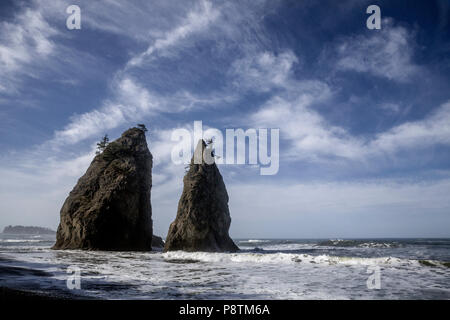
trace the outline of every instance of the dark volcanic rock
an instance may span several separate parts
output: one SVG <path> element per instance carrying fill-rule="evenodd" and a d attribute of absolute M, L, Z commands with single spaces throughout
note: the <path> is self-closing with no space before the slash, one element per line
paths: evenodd
<path fill-rule="evenodd" d="M 151 171 L 152 167 L 152 156 L 148 149 L 144 131 L 137 128 L 132 128 L 123 133 L 121 137 L 107 146 L 103 152 L 95 157 L 87 171 L 80 179 L 66 200 L 61 210 L 61 219 L 57 234 L 57 241 L 52 249 L 124 250 L 151 250 L 152 240 L 152 228 L 150 194 L 152 183 Z"/>
<path fill-rule="evenodd" d="M 183 180 L 184 184 L 183 191 L 178 206 L 177 217 L 170 227 L 164 249 L 166 251 L 180 250 L 189 251 L 207 251 L 211 252 L 224 251 L 237 251 L 238 248 L 229 236 L 228 232 L 231 221 L 228 205 L 228 195 L 221 175 L 215 163 L 206 164 L 202 159 L 200 164 L 194 164 L 195 154 L 191 161 L 189 169 Z M 207 148 L 204 141 L 200 140 L 194 153 L 201 156 L 201 151 L 211 152 L 210 146 Z"/>
<path fill-rule="evenodd" d="M 152 241 L 152 247 L 157 248 L 163 248 L 164 246 L 164 242 L 162 238 L 158 236 L 154 235 L 153 234 Z"/>

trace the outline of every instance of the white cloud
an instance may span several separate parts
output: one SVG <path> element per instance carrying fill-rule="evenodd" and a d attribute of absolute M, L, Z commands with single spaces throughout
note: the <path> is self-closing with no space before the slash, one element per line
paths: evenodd
<path fill-rule="evenodd" d="M 77 0 L 76 3 L 81 9 L 82 19 L 82 29 L 94 30 L 108 33 L 127 38 L 140 43 L 147 43 L 151 40 L 162 39 L 173 26 L 179 25 L 186 21 L 186 16 L 195 7 L 199 7 L 199 0 L 186 0 L 182 2 L 177 0 L 155 1 L 146 1 L 132 0 L 126 2 L 119 0 L 93 1 L 89 0 Z M 65 20 L 68 15 L 64 12 L 68 6 L 73 4 L 73 0 L 55 0 L 51 1 L 43 0 L 33 0 L 34 5 L 39 8 L 47 17 L 60 22 L 65 26 Z"/>
<path fill-rule="evenodd" d="M 422 120 L 406 122 L 378 135 L 373 141 L 371 141 L 368 147 L 372 152 L 376 151 L 385 152 L 394 152 L 400 149 L 409 149 L 414 148 L 419 150 L 431 146 L 439 144 L 450 145 L 450 101 L 449 101 L 438 108 Z"/>
<path fill-rule="evenodd" d="M 152 134 L 152 152 L 155 155 L 154 160 L 154 165 L 156 166 L 161 165 L 161 167 L 166 168 L 173 164 L 171 160 L 171 155 L 172 149 L 178 142 L 171 140 L 172 132 L 177 129 L 185 129 L 190 131 L 194 130 L 192 124 L 189 124 L 184 126 L 180 126 L 176 128 L 161 130 L 163 129 L 155 130 Z"/>
<path fill-rule="evenodd" d="M 86 138 L 97 134 L 104 131 L 104 130 L 114 128 L 125 122 L 125 117 L 124 110 L 126 107 L 122 105 L 108 104 L 99 110 L 95 110 L 81 115 L 73 116 L 71 122 L 63 130 L 55 132 L 55 137 L 54 141 L 58 144 L 67 144 L 76 143 Z"/>
<path fill-rule="evenodd" d="M 11 93 L 16 91 L 16 85 L 21 82 L 19 77 L 24 75 L 33 76 L 34 68 L 38 68 L 42 61 L 48 59 L 54 51 L 54 44 L 51 38 L 59 33 L 48 24 L 39 11 L 30 9 L 26 9 L 16 16 L 13 22 L 9 22 L 5 21 L 0 23 L 0 79 L 2 83 L 0 87 L 0 93 Z"/>
<path fill-rule="evenodd" d="M 73 116 L 69 124 L 62 130 L 56 131 L 53 139 L 47 143 L 56 145 L 73 144 L 97 135 L 126 123 L 140 121 L 143 117 L 158 115 L 162 113 L 174 113 L 207 106 L 212 107 L 221 103 L 231 101 L 234 97 L 227 94 L 219 94 L 213 93 L 210 95 L 201 96 L 193 94 L 185 90 L 176 93 L 171 96 L 164 96 L 148 90 L 135 80 L 130 77 L 125 73 L 117 81 L 113 86 L 115 94 L 112 99 L 104 101 L 103 106 L 83 114 Z"/>
<path fill-rule="evenodd" d="M 262 127 L 280 128 L 280 137 L 286 139 L 291 142 L 291 148 L 285 156 L 292 157 L 296 159 L 316 159 L 322 156 L 335 156 L 347 158 L 354 158 L 358 156 L 361 151 L 361 142 L 351 136 L 342 128 L 328 124 L 326 120 L 317 112 L 311 108 L 311 105 L 329 99 L 331 94 L 328 86 L 320 82 L 315 82 L 313 86 L 309 85 L 298 88 L 299 92 L 296 94 L 292 93 L 284 96 L 277 96 L 271 99 L 262 106 L 252 117 L 255 126 Z M 314 90 L 314 87 L 323 88 L 320 90 Z"/>
<path fill-rule="evenodd" d="M 413 60 L 414 46 L 413 38 L 410 32 L 405 27 L 399 26 L 395 26 L 392 19 L 387 18 L 382 21 L 382 29 L 361 35 L 347 38 L 342 41 L 338 44 L 336 49 L 337 57 L 336 66 L 338 70 L 351 71 L 366 73 L 379 77 L 400 82 L 405 82 L 409 81 L 422 70 Z M 330 60 L 334 61 L 335 57 L 330 57 Z"/>
<path fill-rule="evenodd" d="M 384 103 L 380 105 L 380 108 L 385 111 L 389 113 L 393 113 L 395 114 L 399 112 L 400 112 L 401 108 L 399 104 L 393 103 Z"/>
<path fill-rule="evenodd" d="M 105 101 L 102 107 L 80 115 L 73 116 L 71 122 L 62 130 L 56 132 L 52 142 L 58 144 L 69 144 L 76 143 L 87 138 L 105 131 L 105 130 L 112 129 L 128 121 L 134 121 L 138 120 L 142 117 L 156 111 L 161 110 L 161 103 L 160 98 L 154 95 L 130 78 L 124 78 L 114 85 L 116 89 L 115 97 L 113 100 Z"/>
<path fill-rule="evenodd" d="M 298 63 L 298 59 L 292 51 L 285 51 L 277 55 L 270 52 L 264 52 L 254 55 L 249 54 L 247 57 L 238 60 L 234 62 L 231 68 L 231 75 L 235 76 L 234 84 L 237 88 L 252 89 L 259 91 L 267 91 L 278 87 L 285 88 L 290 83 L 290 79 L 292 76 L 292 68 L 295 63 Z"/>
<path fill-rule="evenodd" d="M 156 40 L 148 47 L 146 51 L 133 58 L 128 62 L 128 66 L 136 67 L 138 66 L 155 52 L 164 50 L 185 39 L 194 33 L 205 30 L 209 25 L 217 19 L 220 14 L 220 12 L 214 8 L 210 2 L 206 0 L 202 0 L 199 4 L 199 7 L 194 10 L 190 11 L 184 21 L 180 25 L 166 33 L 163 37 Z"/>
<path fill-rule="evenodd" d="M 40 104 L 27 96 L 38 91 L 41 95 L 48 95 L 49 91 L 38 88 L 44 83 L 56 83 L 74 86 L 80 84 L 86 79 L 92 79 L 94 74 L 98 77 L 103 71 L 102 67 L 106 63 L 103 57 L 95 56 L 68 41 L 74 34 L 66 28 L 65 23 L 66 14 L 64 5 L 65 1 L 45 1 L 35 0 L 20 7 L 11 19 L 0 22 L 0 86 L 1 104 L 15 105 L 18 96 L 22 102 L 25 99 L 33 100 L 32 105 Z M 30 80 L 34 82 L 26 86 Z M 39 86 L 33 85 L 39 81 Z"/>
<path fill-rule="evenodd" d="M 281 138 L 290 141 L 292 147 L 284 156 L 295 158 L 306 158 L 313 159 L 325 155 L 331 155 L 349 158 L 355 157 L 360 151 L 359 149 L 361 144 L 358 140 L 353 138 L 342 128 L 330 125 L 318 112 L 313 109 L 314 104 L 329 101 L 333 96 L 333 91 L 325 82 L 316 80 L 297 80 L 293 74 L 294 63 L 298 62 L 298 58 L 290 50 L 277 55 L 265 52 L 237 61 L 234 66 L 233 71 L 238 80 L 237 86 L 263 92 L 276 88 L 281 89 L 259 108 L 249 119 L 254 127 L 281 128 Z"/>
<path fill-rule="evenodd" d="M 420 120 L 406 122 L 371 137 L 360 137 L 350 134 L 345 128 L 330 124 L 325 117 L 315 110 L 314 106 L 320 103 L 332 103 L 335 89 L 322 81 L 314 80 L 299 80 L 294 77 L 293 71 L 294 63 L 299 60 L 292 52 L 288 51 L 276 55 L 265 51 L 237 61 L 232 69 L 234 74 L 238 80 L 236 85 L 242 88 L 264 92 L 276 88 L 280 89 L 250 117 L 251 124 L 256 127 L 263 127 L 280 128 L 280 137 L 290 142 L 290 148 L 282 153 L 284 157 L 295 159 L 307 159 L 311 161 L 321 161 L 326 160 L 330 157 L 337 157 L 353 160 L 367 160 L 373 157 L 383 156 L 387 154 L 394 155 L 399 151 L 429 148 L 437 144 L 450 144 L 450 102 L 445 103 L 430 114 Z M 401 43 L 406 40 L 401 40 L 405 30 L 399 27 L 389 31 L 390 37 Z M 393 104 L 383 106 L 393 111 L 398 110 L 398 106 Z"/>
<path fill-rule="evenodd" d="M 291 148 L 285 156 L 300 159 L 319 160 L 324 157 L 331 156 L 340 157 L 352 160 L 362 160 L 385 155 L 394 155 L 400 151 L 422 150 L 439 144 L 450 145 L 450 102 L 445 103 L 423 119 L 415 121 L 409 121 L 371 137 L 359 138 L 348 133 L 344 128 L 331 125 L 318 113 L 311 108 L 311 104 L 319 101 L 324 98 L 307 92 L 290 99 L 283 97 L 274 97 L 266 103 L 252 116 L 255 126 L 264 127 L 280 127 L 280 137 L 291 142 Z"/>
<path fill-rule="evenodd" d="M 151 116 L 156 113 L 172 113 L 206 106 L 210 107 L 225 102 L 233 101 L 235 95 L 227 93 L 213 92 L 202 95 L 196 94 L 182 88 L 169 96 L 158 94 L 148 89 L 131 76 L 133 72 L 142 67 L 142 63 L 156 51 L 160 54 L 165 50 L 174 50 L 184 40 L 196 33 L 206 31 L 209 25 L 219 17 L 220 13 L 208 0 L 201 0 L 191 9 L 176 27 L 164 32 L 160 32 L 160 36 L 143 52 L 134 56 L 129 60 L 124 69 L 117 72 L 112 83 L 113 97 L 104 101 L 100 107 L 84 114 L 73 116 L 69 124 L 62 130 L 55 132 L 55 138 L 49 143 L 64 144 L 72 144 L 128 122 L 139 120 L 146 116 Z M 126 11 L 120 3 L 114 2 L 113 4 L 119 12 Z M 91 16 L 88 23 L 92 25 Z M 150 9 L 144 6 L 145 10 Z M 62 6 L 61 2 L 58 7 Z"/>

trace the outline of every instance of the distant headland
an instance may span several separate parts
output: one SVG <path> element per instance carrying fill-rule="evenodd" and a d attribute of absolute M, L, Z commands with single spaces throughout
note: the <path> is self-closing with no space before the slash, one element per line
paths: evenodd
<path fill-rule="evenodd" d="M 49 228 L 33 226 L 19 226 L 21 225 L 15 226 L 9 225 L 4 228 L 3 233 L 6 234 L 34 234 L 38 235 L 51 234 L 56 234 L 56 232 Z"/>

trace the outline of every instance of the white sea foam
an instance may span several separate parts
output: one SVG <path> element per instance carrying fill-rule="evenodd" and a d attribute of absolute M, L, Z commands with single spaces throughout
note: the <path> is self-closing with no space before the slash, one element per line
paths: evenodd
<path fill-rule="evenodd" d="M 395 242 L 384 242 L 368 241 L 356 240 L 336 239 L 331 239 L 329 240 L 320 242 L 317 246 L 328 247 L 344 247 L 367 248 L 394 248 L 399 246 L 399 244 Z"/>
<path fill-rule="evenodd" d="M 276 264 L 283 263 L 314 263 L 320 265 L 340 264 L 349 265 L 386 265 L 409 264 L 417 264 L 418 262 L 414 260 L 402 259 L 391 257 L 369 258 L 347 257 L 342 257 L 323 255 L 314 256 L 306 254 L 276 253 L 265 254 L 263 253 L 216 253 L 175 251 L 173 252 L 167 252 L 163 254 L 163 258 L 167 261 L 174 260 L 185 260 L 205 262 L 222 263 L 228 262 L 243 263 L 272 263 Z"/>

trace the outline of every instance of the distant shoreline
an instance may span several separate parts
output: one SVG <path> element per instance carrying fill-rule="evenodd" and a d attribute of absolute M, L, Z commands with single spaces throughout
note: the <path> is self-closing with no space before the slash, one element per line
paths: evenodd
<path fill-rule="evenodd" d="M 53 235 L 57 232 L 49 228 L 44 227 L 32 226 L 26 226 L 18 225 L 14 226 L 10 225 L 5 227 L 2 233 L 4 234 L 19 235 Z"/>

